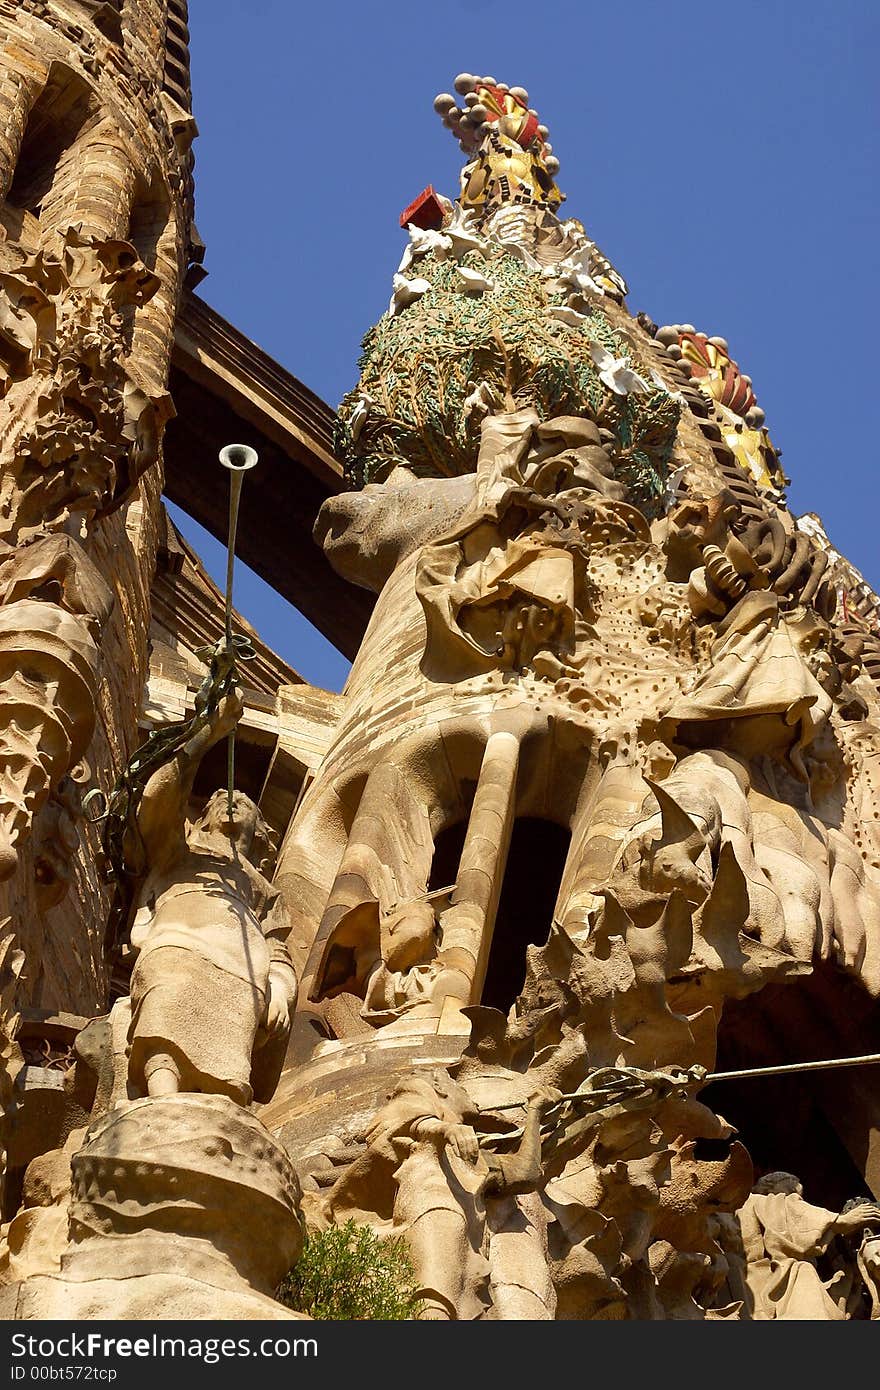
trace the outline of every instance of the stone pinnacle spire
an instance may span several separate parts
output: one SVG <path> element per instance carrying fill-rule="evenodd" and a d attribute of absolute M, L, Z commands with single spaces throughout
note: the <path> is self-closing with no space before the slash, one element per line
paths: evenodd
<path fill-rule="evenodd" d="M 454 203 L 429 186 L 399 216 L 409 239 L 392 280 L 389 307 L 364 339 L 360 382 L 344 399 L 337 414 L 336 449 L 354 486 L 382 481 L 397 467 L 417 476 L 450 476 L 475 470 L 485 416 L 533 409 L 542 421 L 560 415 L 588 417 L 603 434 L 615 469 L 650 515 L 655 513 L 664 494 L 667 462 L 679 415 L 679 405 L 636 352 L 627 331 L 628 316 L 613 313 L 628 291 L 625 281 L 587 235 L 580 221 L 557 216 L 562 197 L 552 178 L 558 166 L 526 90 L 461 73 L 454 84 L 464 98 L 463 110 L 451 94 L 441 94 L 433 103 L 470 158 L 462 173 L 460 198 Z"/>
<path fill-rule="evenodd" d="M 522 87 L 510 87 L 491 78 L 462 73 L 455 78 L 455 89 L 463 98 L 463 108 L 458 105 L 454 96 L 444 92 L 435 98 L 434 107 L 470 159 L 462 173 L 461 205 L 482 216 L 506 203 L 531 205 L 555 211 L 565 198 L 553 181 L 560 164 L 548 142 L 549 129 L 539 122 L 538 111 L 528 107 L 528 92 Z"/>

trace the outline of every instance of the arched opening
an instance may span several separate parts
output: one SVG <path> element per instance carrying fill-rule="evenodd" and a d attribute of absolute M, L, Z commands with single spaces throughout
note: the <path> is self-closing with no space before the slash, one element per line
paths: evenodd
<path fill-rule="evenodd" d="M 63 156 L 74 144 L 89 122 L 97 117 L 97 104 L 92 90 L 79 75 L 62 63 L 53 63 L 45 86 L 29 115 L 7 201 L 19 210 L 27 211 L 39 218 L 55 183 Z"/>
<path fill-rule="evenodd" d="M 430 894 L 455 884 L 467 829 L 467 820 L 463 820 L 445 828 L 436 835 L 428 888 Z"/>
<path fill-rule="evenodd" d="M 548 939 L 570 842 L 570 830 L 551 821 L 530 817 L 520 817 L 514 824 L 482 995 L 481 1003 L 507 1012 L 524 986 L 526 970 L 526 950 L 529 945 L 544 945 Z"/>
<path fill-rule="evenodd" d="M 170 196 L 162 176 L 156 173 L 148 186 L 138 191 L 131 211 L 128 238 L 135 247 L 141 260 L 151 270 L 156 272 L 160 243 L 169 222 L 171 207 Z"/>
<path fill-rule="evenodd" d="M 236 789 L 243 792 L 256 802 L 260 797 L 272 757 L 274 739 L 270 738 L 257 739 L 252 730 L 240 731 L 236 738 L 234 768 Z M 206 801 L 219 788 L 227 785 L 227 744 L 225 740 L 209 750 L 199 767 L 193 788 L 193 797 Z"/>
<path fill-rule="evenodd" d="M 846 1202 L 880 1188 L 880 1156 L 876 1140 L 880 1129 L 880 1104 L 876 1092 L 876 1066 L 760 1077 L 714 1083 L 701 1092 L 700 1099 L 736 1127 L 753 1160 L 757 1176 L 772 1171 L 792 1172 L 802 1181 L 806 1200 L 831 1210 L 841 1210 Z M 880 1052 L 880 1008 L 853 979 L 829 963 L 817 963 L 811 976 L 784 984 L 774 984 L 743 1000 L 726 1000 L 718 1030 L 717 1073 Z"/>
<path fill-rule="evenodd" d="M 127 239 L 131 242 L 145 267 L 162 279 L 164 267 L 162 261 L 169 240 L 173 241 L 170 194 L 161 175 L 156 171 L 150 184 L 137 189 L 130 216 Z M 126 305 L 122 308 L 124 349 L 128 354 L 136 350 L 139 361 L 151 364 L 157 372 L 162 373 L 165 365 L 168 327 L 156 295 L 143 306 Z M 135 344 L 135 334 L 139 334 L 139 342 Z"/>

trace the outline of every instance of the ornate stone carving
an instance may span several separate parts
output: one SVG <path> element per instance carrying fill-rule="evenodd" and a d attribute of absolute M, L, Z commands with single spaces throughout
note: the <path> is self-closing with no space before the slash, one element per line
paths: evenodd
<path fill-rule="evenodd" d="M 0 927 L 0 1197 L 5 1197 L 6 1163 L 10 1121 L 13 1108 L 13 1085 L 22 1061 L 20 1048 L 14 1040 L 20 1018 L 16 1005 L 18 980 L 24 961 L 23 954 L 16 947 L 14 935 L 7 920 Z"/>
<path fill-rule="evenodd" d="M 379 592 L 371 627 L 351 675 L 337 736 L 292 826 L 279 868 L 305 965 L 310 1012 L 327 1033 L 300 1081 L 294 1068 L 284 1078 L 289 1143 L 307 1122 L 308 1211 L 318 1223 L 352 1215 L 382 1231 L 408 1231 L 430 1317 L 718 1319 L 755 1317 L 740 1227 L 754 1184 L 747 1124 L 740 1139 L 706 1089 L 740 1000 L 802 998 L 842 966 L 873 994 L 879 989 L 876 694 L 865 633 L 840 626 L 840 567 L 816 530 L 799 526 L 784 506 L 781 471 L 750 389 L 722 341 L 625 319 L 578 225 L 560 222 L 534 185 L 546 138 L 517 144 L 529 109 L 501 84 L 462 76 L 463 108 L 444 95 L 437 106 L 472 155 L 458 209 L 433 194 L 414 204 L 393 308 L 366 340 L 361 383 L 340 408 L 339 446 L 360 492 L 327 502 L 315 531 L 339 571 Z M 529 946 L 519 904 L 507 902 L 517 830 L 528 817 L 552 819 L 572 834 Z M 531 342 L 506 343 L 538 286 L 530 321 L 555 324 L 569 346 L 578 399 L 546 394 Z M 526 957 L 498 1009 L 488 993 L 514 953 Z M 481 313 L 501 324 L 498 362 L 482 353 Z M 851 1272 L 876 1262 L 870 1241 L 864 1253 L 831 1251 Z M 319 1098 L 329 1086 L 352 1097 L 347 1120 Z M 515 1159 L 521 1179 L 489 1180 L 496 1157 Z M 382 1086 L 351 1078 L 352 1058 L 382 1072 Z M 454 1058 L 469 1027 L 464 1055 L 436 1077 L 430 1058 Z"/>
<path fill-rule="evenodd" d="M 866 1137 L 873 1099 L 854 1074 L 807 1097 L 829 1135 L 827 1173 L 814 1165 L 802 1091 L 786 1113 L 818 1206 L 765 1172 L 784 1163 L 766 1113 L 739 1094 L 742 1020 L 801 1059 L 801 1020 L 819 1016 L 812 1055 L 850 1055 L 880 989 L 880 726 L 871 594 L 835 555 L 819 525 L 800 525 L 785 508 L 781 470 L 750 387 L 722 340 L 628 316 L 624 282 L 574 219 L 560 220 L 554 153 L 523 90 L 463 74 L 437 107 L 469 155 L 457 207 L 428 189 L 403 214 L 407 240 L 383 318 L 365 339 L 361 380 L 340 406 L 336 443 L 355 490 L 326 502 L 315 530 L 334 566 L 379 595 L 368 634 L 309 768 L 272 885 L 265 824 L 248 796 L 194 798 L 197 772 L 239 718 L 232 647 L 218 646 L 189 720 L 154 732 L 134 755 L 109 801 L 104 844 L 131 913 L 131 993 L 107 1019 L 89 1130 L 33 1163 L 0 1252 L 3 1311 L 19 1317 L 285 1316 L 266 1298 L 299 1249 L 298 1190 L 284 1150 L 299 1163 L 312 1226 L 354 1220 L 408 1241 L 426 1319 L 717 1320 L 796 1316 L 865 1318 L 880 1307 L 877 1207 L 818 1195 L 845 1147 L 868 1187 L 879 1180 Z M 107 599 L 84 560 L 89 522 L 113 508 L 157 450 L 162 398 L 123 351 L 153 284 L 127 242 L 44 230 L 45 254 L 14 257 L 0 282 L 0 447 L 10 458 L 0 510 L 0 712 L 10 713 L 0 795 L 11 862 L 29 828 L 44 903 L 63 890 L 79 759 L 90 736 Z M 165 112 L 182 152 L 192 129 L 174 101 Z M 295 961 L 305 983 L 297 1019 Z"/>
<path fill-rule="evenodd" d="M 739 496 L 726 489 L 708 499 L 687 498 L 670 512 L 667 546 L 674 566 L 689 572 L 688 595 L 695 617 L 721 617 L 749 590 L 773 592 L 784 606 L 810 605 L 825 619 L 834 616 L 837 596 L 823 579 L 828 563 L 827 555 L 780 510 L 762 505 L 757 495 L 740 489 Z"/>
<path fill-rule="evenodd" d="M 129 1074 L 132 1093 L 162 1096 L 179 1091 L 203 1091 L 228 1095 L 242 1105 L 272 1097 L 283 1060 L 296 992 L 296 979 L 284 941 L 289 929 L 279 894 L 262 875 L 271 851 L 268 828 L 250 798 L 235 792 L 230 822 L 226 791 L 217 791 L 195 822 L 186 823 L 193 782 L 204 754 L 235 727 L 243 707 L 237 692 L 223 697 L 186 741 L 147 781 L 135 812 L 142 871 L 130 941 L 137 955 L 131 982 L 132 1009 Z"/>
<path fill-rule="evenodd" d="M 731 1130 L 686 1095 L 697 1082 L 686 1073 L 592 1068 L 565 1098 L 542 1082 L 540 1068 L 515 1071 L 510 1051 L 488 1044 L 486 1011 L 475 1011 L 475 1033 L 456 1082 L 443 1072 L 403 1080 L 366 1132 L 357 1153 L 328 1151 L 337 1176 L 306 1197 L 307 1217 L 318 1224 L 355 1217 L 380 1229 L 407 1233 L 426 1318 L 620 1318 L 635 1304 L 644 1316 L 712 1316 L 692 1297 L 695 1291 L 708 1300 L 721 1247 L 707 1232 L 711 1212 L 732 1211 L 748 1189 L 752 1171 L 741 1145 L 708 1161 L 694 1158 L 693 1140 L 711 1137 L 722 1151 Z"/>
<path fill-rule="evenodd" d="M 415 901 L 387 914 L 381 924 L 375 951 L 369 955 L 369 947 L 360 948 L 366 962 L 358 961 L 358 975 L 363 981 L 363 1017 L 373 1023 L 388 1023 L 423 1005 L 430 1003 L 441 966 L 438 957 L 440 938 L 435 908 L 430 901 Z"/>
<path fill-rule="evenodd" d="M 65 534 L 37 537 L 16 549 L 7 546 L 0 558 L 0 861 L 0 878 L 9 878 L 16 870 L 19 846 L 50 797 L 75 770 L 91 741 L 95 720 L 99 663 L 98 639 L 113 602 L 108 587 L 80 545 Z M 70 782 L 50 813 L 55 829 L 43 818 L 43 868 L 39 875 L 51 897 L 50 883 L 59 891 L 65 875 L 52 867 L 48 842 L 64 834 L 63 819 L 74 808 Z"/>
<path fill-rule="evenodd" d="M 694 382 L 698 390 L 713 403 L 713 416 L 721 425 L 721 436 L 744 473 L 770 497 L 781 497 L 787 480 L 779 462 L 780 454 L 774 448 L 764 424 L 765 413 L 757 404 L 750 377 L 744 375 L 732 357 L 725 339 L 696 332 L 691 325 L 675 325 L 658 328 L 651 325 L 657 340 Z"/>
<path fill-rule="evenodd" d="M 115 508 L 130 494 L 141 474 L 157 459 L 162 428 L 171 411 L 169 396 L 136 380 L 121 348 L 125 340 L 124 314 L 145 303 L 158 289 L 159 279 L 145 268 L 130 243 L 81 236 L 76 228 L 69 228 L 54 246 L 27 258 L 17 271 L 0 277 L 0 359 L 3 377 L 0 407 L 0 458 L 3 462 L 3 484 L 0 499 L 1 538 L 13 542 L 25 541 L 47 529 L 60 529 L 71 514 L 89 518 Z"/>
<path fill-rule="evenodd" d="M 432 671 L 464 676 L 478 670 L 530 668 L 559 677 L 564 669 L 576 670 L 577 626 L 593 615 L 585 563 L 591 541 L 648 537 L 643 515 L 622 501 L 624 487 L 614 479 L 611 457 L 600 445 L 599 430 L 587 419 L 563 418 L 541 423 L 532 410 L 484 418 L 474 497 L 450 533 L 423 549 L 415 572 L 415 586 L 428 620 L 426 663 Z"/>
<path fill-rule="evenodd" d="M 534 409 L 540 419 L 586 416 L 606 431 L 615 475 L 649 511 L 658 509 L 679 407 L 660 380 L 650 380 L 630 342 L 616 330 L 602 304 L 613 268 L 597 254 L 578 223 L 560 223 L 549 202 L 513 195 L 509 173 L 496 173 L 475 218 L 467 202 L 445 213 L 442 228 L 428 232 L 413 225 L 389 312 L 365 338 L 361 380 L 340 405 L 336 446 L 352 480 L 359 484 L 383 481 L 399 465 L 419 476 L 452 476 L 473 470 L 478 450 L 480 420 L 487 411 Z M 502 116 L 485 135 L 485 159 L 491 163 L 511 157 L 528 170 L 540 169 L 540 156 L 494 128 L 510 118 Z M 484 174 L 476 168 L 469 193 Z M 609 377 L 609 363 L 621 369 Z"/>
<path fill-rule="evenodd" d="M 284 1152 L 258 1119 L 224 1096 L 179 1095 L 120 1104 L 91 1126 L 73 1159 L 69 1241 L 62 1253 L 59 1272 L 34 1274 L 0 1294 L 4 1316 L 22 1319 L 141 1318 L 299 1318 L 270 1299 L 275 1287 L 297 1257 L 302 1239 L 297 1178 Z"/>
<path fill-rule="evenodd" d="M 157 460 L 162 427 L 171 409 L 166 393 L 145 391 L 132 375 L 121 347 L 125 339 L 124 315 L 153 296 L 159 284 L 127 242 L 84 237 L 72 226 L 50 246 L 24 259 L 14 272 L 0 275 L 0 534 L 5 548 L 0 567 L 0 626 L 6 633 L 2 695 L 4 741 L 0 756 L 0 778 L 4 783 L 0 813 L 0 877 L 9 878 L 17 865 L 17 848 L 39 810 L 84 754 L 93 733 L 97 698 L 98 652 L 95 642 L 111 610 L 113 597 L 95 566 L 64 528 L 112 511 L 130 495 L 143 471 Z M 44 818 L 42 863 L 37 879 L 62 896 L 65 874 L 49 863 L 44 848 L 49 841 L 64 847 L 64 818 L 73 806 L 68 796 L 66 805 L 55 803 L 53 831 Z"/>
<path fill-rule="evenodd" d="M 71 1132 L 62 1148 L 50 1150 L 34 1159 L 26 1169 L 23 1185 L 21 1207 L 12 1220 L 0 1229 L 0 1287 L 8 1287 L 38 1275 L 57 1274 L 68 1243 L 71 1184 L 71 1158 L 82 1146 L 85 1130 L 79 1129 Z"/>
<path fill-rule="evenodd" d="M 85 753 L 94 728 L 98 650 L 85 625 L 57 605 L 28 599 L 0 609 L 0 877 L 9 878 L 16 869 L 19 845 L 48 796 Z"/>

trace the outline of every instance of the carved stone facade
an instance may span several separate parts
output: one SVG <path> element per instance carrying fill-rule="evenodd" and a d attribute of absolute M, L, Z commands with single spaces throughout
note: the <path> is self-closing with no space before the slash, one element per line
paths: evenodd
<path fill-rule="evenodd" d="M 342 404 L 337 443 L 358 490 L 325 502 L 315 533 L 338 570 L 379 597 L 345 691 L 342 720 L 282 848 L 277 873 L 294 924 L 290 947 L 303 976 L 300 1005 L 327 1040 L 284 1075 L 269 1115 L 308 1170 L 305 1211 L 317 1223 L 353 1216 L 379 1229 L 408 1230 L 426 1317 L 766 1318 L 774 1302 L 752 1264 L 772 1257 L 751 1238 L 738 1274 L 730 1233 L 750 1231 L 764 1191 L 747 1144 L 762 1122 L 736 1099 L 737 1129 L 726 1118 L 721 1083 L 731 1023 L 759 995 L 808 1000 L 816 972 L 839 993 L 824 1058 L 876 1050 L 880 965 L 878 848 L 867 809 L 880 707 L 867 655 L 876 627 L 858 583 L 816 526 L 796 522 L 751 388 L 721 339 L 633 320 L 622 305 L 625 284 L 575 221 L 561 222 L 542 132 L 518 92 L 466 75 L 437 108 L 472 155 L 457 208 L 434 195 L 414 205 L 388 314 L 366 337 L 361 382 Z M 837 1247 L 850 1229 L 874 1237 L 880 1176 L 867 1154 L 877 1117 L 869 1069 L 848 1081 L 864 1095 L 862 1141 L 827 1094 L 821 1111 L 854 1206 L 852 1223 L 814 1212 L 802 1259 L 832 1247 L 850 1272 L 848 1302 L 814 1276 L 814 1295 L 782 1296 L 778 1316 L 866 1316 L 877 1296 L 868 1255 Z M 846 974 L 866 1001 L 864 1045 L 851 1047 Z M 785 1061 L 812 1060 L 818 1042 L 806 1029 L 791 1039 Z M 520 1155 L 514 1180 L 497 1177 L 491 1158 Z M 538 1158 L 522 1148 L 540 1111 Z"/>
<path fill-rule="evenodd" d="M 109 788 L 133 745 L 146 666 L 149 589 L 156 556 L 162 429 L 172 409 L 166 387 L 175 314 L 190 244 L 192 119 L 168 90 L 164 70 L 166 6 L 158 1 L 116 12 L 111 6 L 0 5 L 0 186 L 4 234 L 0 250 L 0 425 L 3 667 L 0 826 L 3 913 L 24 952 L 20 1001 L 32 1007 L 94 1012 L 106 1002 L 108 970 L 103 947 L 109 896 L 96 869 L 96 841 L 78 813 L 80 793 L 92 785 Z"/>
<path fill-rule="evenodd" d="M 164 70 L 166 6 L 158 1 L 120 12 L 116 6 L 0 4 L 0 194 L 2 198 L 0 257 L 0 643 L 2 649 L 0 767 L 0 912 L 17 983 L 8 989 L 14 1009 L 95 1013 L 107 1008 L 110 968 L 104 940 L 111 897 L 100 869 L 97 838 L 81 814 L 81 795 L 91 786 L 110 788 L 134 743 L 147 661 L 147 629 L 159 520 L 162 429 L 172 409 L 166 389 L 174 321 L 190 245 L 192 119 L 167 89 Z"/>
<path fill-rule="evenodd" d="M 428 189 L 403 214 L 407 241 L 384 316 L 365 338 L 361 378 L 337 413 L 334 464 L 316 426 L 313 477 L 343 467 L 350 487 L 323 501 L 314 532 L 337 575 L 376 595 L 371 619 L 342 696 L 311 689 L 238 620 L 234 644 L 221 637 L 223 600 L 158 505 L 168 360 L 181 275 L 189 258 L 190 120 L 179 62 L 180 5 L 95 6 L 73 27 L 63 5 L 22 5 L 31 47 L 7 44 L 2 319 L 0 634 L 0 874 L 8 900 L 0 959 L 7 1111 L 17 1046 L 22 1047 L 0 1255 L 5 1317 L 298 1317 L 271 1297 L 303 1244 L 350 1220 L 408 1244 L 420 1317 L 433 1320 L 859 1320 L 880 1315 L 877 1066 L 811 1073 L 804 1066 L 880 1053 L 879 601 L 811 517 L 795 519 L 756 396 L 723 339 L 628 314 L 625 281 L 575 218 L 562 219 L 557 160 L 524 90 L 463 73 L 435 105 L 468 157 L 457 204 Z M 294 392 L 254 354 L 252 383 L 238 345 L 241 392 L 276 448 Z M 102 788 L 100 829 L 83 824 L 78 788 Z M 224 786 L 226 739 L 241 747 L 237 788 Z"/>

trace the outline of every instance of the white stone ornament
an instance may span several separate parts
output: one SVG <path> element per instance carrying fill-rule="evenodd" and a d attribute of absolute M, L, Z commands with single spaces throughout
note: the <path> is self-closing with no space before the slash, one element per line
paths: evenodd
<path fill-rule="evenodd" d="M 555 268 L 555 274 L 562 286 L 584 295 L 593 295 L 597 297 L 604 297 L 604 290 L 591 276 L 589 268 L 592 243 L 586 242 L 584 246 L 561 262 Z"/>
<path fill-rule="evenodd" d="M 632 393 L 639 394 L 651 392 L 651 387 L 645 379 L 632 369 L 631 359 L 627 356 L 616 358 L 606 349 L 594 343 L 590 349 L 593 360 L 599 370 L 599 378 L 613 393 L 624 396 Z"/>
<path fill-rule="evenodd" d="M 349 419 L 349 427 L 352 443 L 356 444 L 372 407 L 372 400 L 365 392 L 359 396 Z"/>
<path fill-rule="evenodd" d="M 509 253 L 519 259 L 531 272 L 540 273 L 542 266 L 526 247 L 516 240 L 495 237 L 495 242 Z"/>
<path fill-rule="evenodd" d="M 548 313 L 551 318 L 573 328 L 580 328 L 587 320 L 587 315 L 580 312 L 568 305 L 554 305 L 549 308 Z"/>
<path fill-rule="evenodd" d="M 573 268 L 564 271 L 559 278 L 562 287 L 586 296 L 604 297 L 604 290 L 587 272 Z"/>
<path fill-rule="evenodd" d="M 485 253 L 486 244 L 484 238 L 480 236 L 474 227 L 471 218 L 471 214 L 463 210 L 458 205 L 451 220 L 444 229 L 444 233 L 451 241 L 454 254 L 458 259 L 469 251 L 476 250 Z"/>
<path fill-rule="evenodd" d="M 483 275 L 479 271 L 460 265 L 457 268 L 457 277 L 460 288 L 470 293 L 481 293 L 494 289 L 494 282 Z"/>
<path fill-rule="evenodd" d="M 653 382 L 657 388 L 662 391 L 673 400 L 682 405 L 685 403 L 683 395 L 679 392 L 672 390 L 662 379 L 656 370 L 652 369 L 650 375 Z"/>
<path fill-rule="evenodd" d="M 673 470 L 668 476 L 665 483 L 665 489 L 661 503 L 664 513 L 669 511 L 677 500 L 677 489 L 680 481 L 687 471 L 687 465 L 683 464 Z"/>
<path fill-rule="evenodd" d="M 400 273 L 396 273 L 393 278 L 393 291 L 388 310 L 389 315 L 394 317 L 403 309 L 433 288 L 431 282 L 423 278 L 409 279 Z"/>
<path fill-rule="evenodd" d="M 407 227 L 409 241 L 398 268 L 398 273 L 403 274 L 415 260 L 430 253 L 434 254 L 438 260 L 445 260 L 453 247 L 452 239 L 435 229 L 422 229 L 411 223 Z"/>

